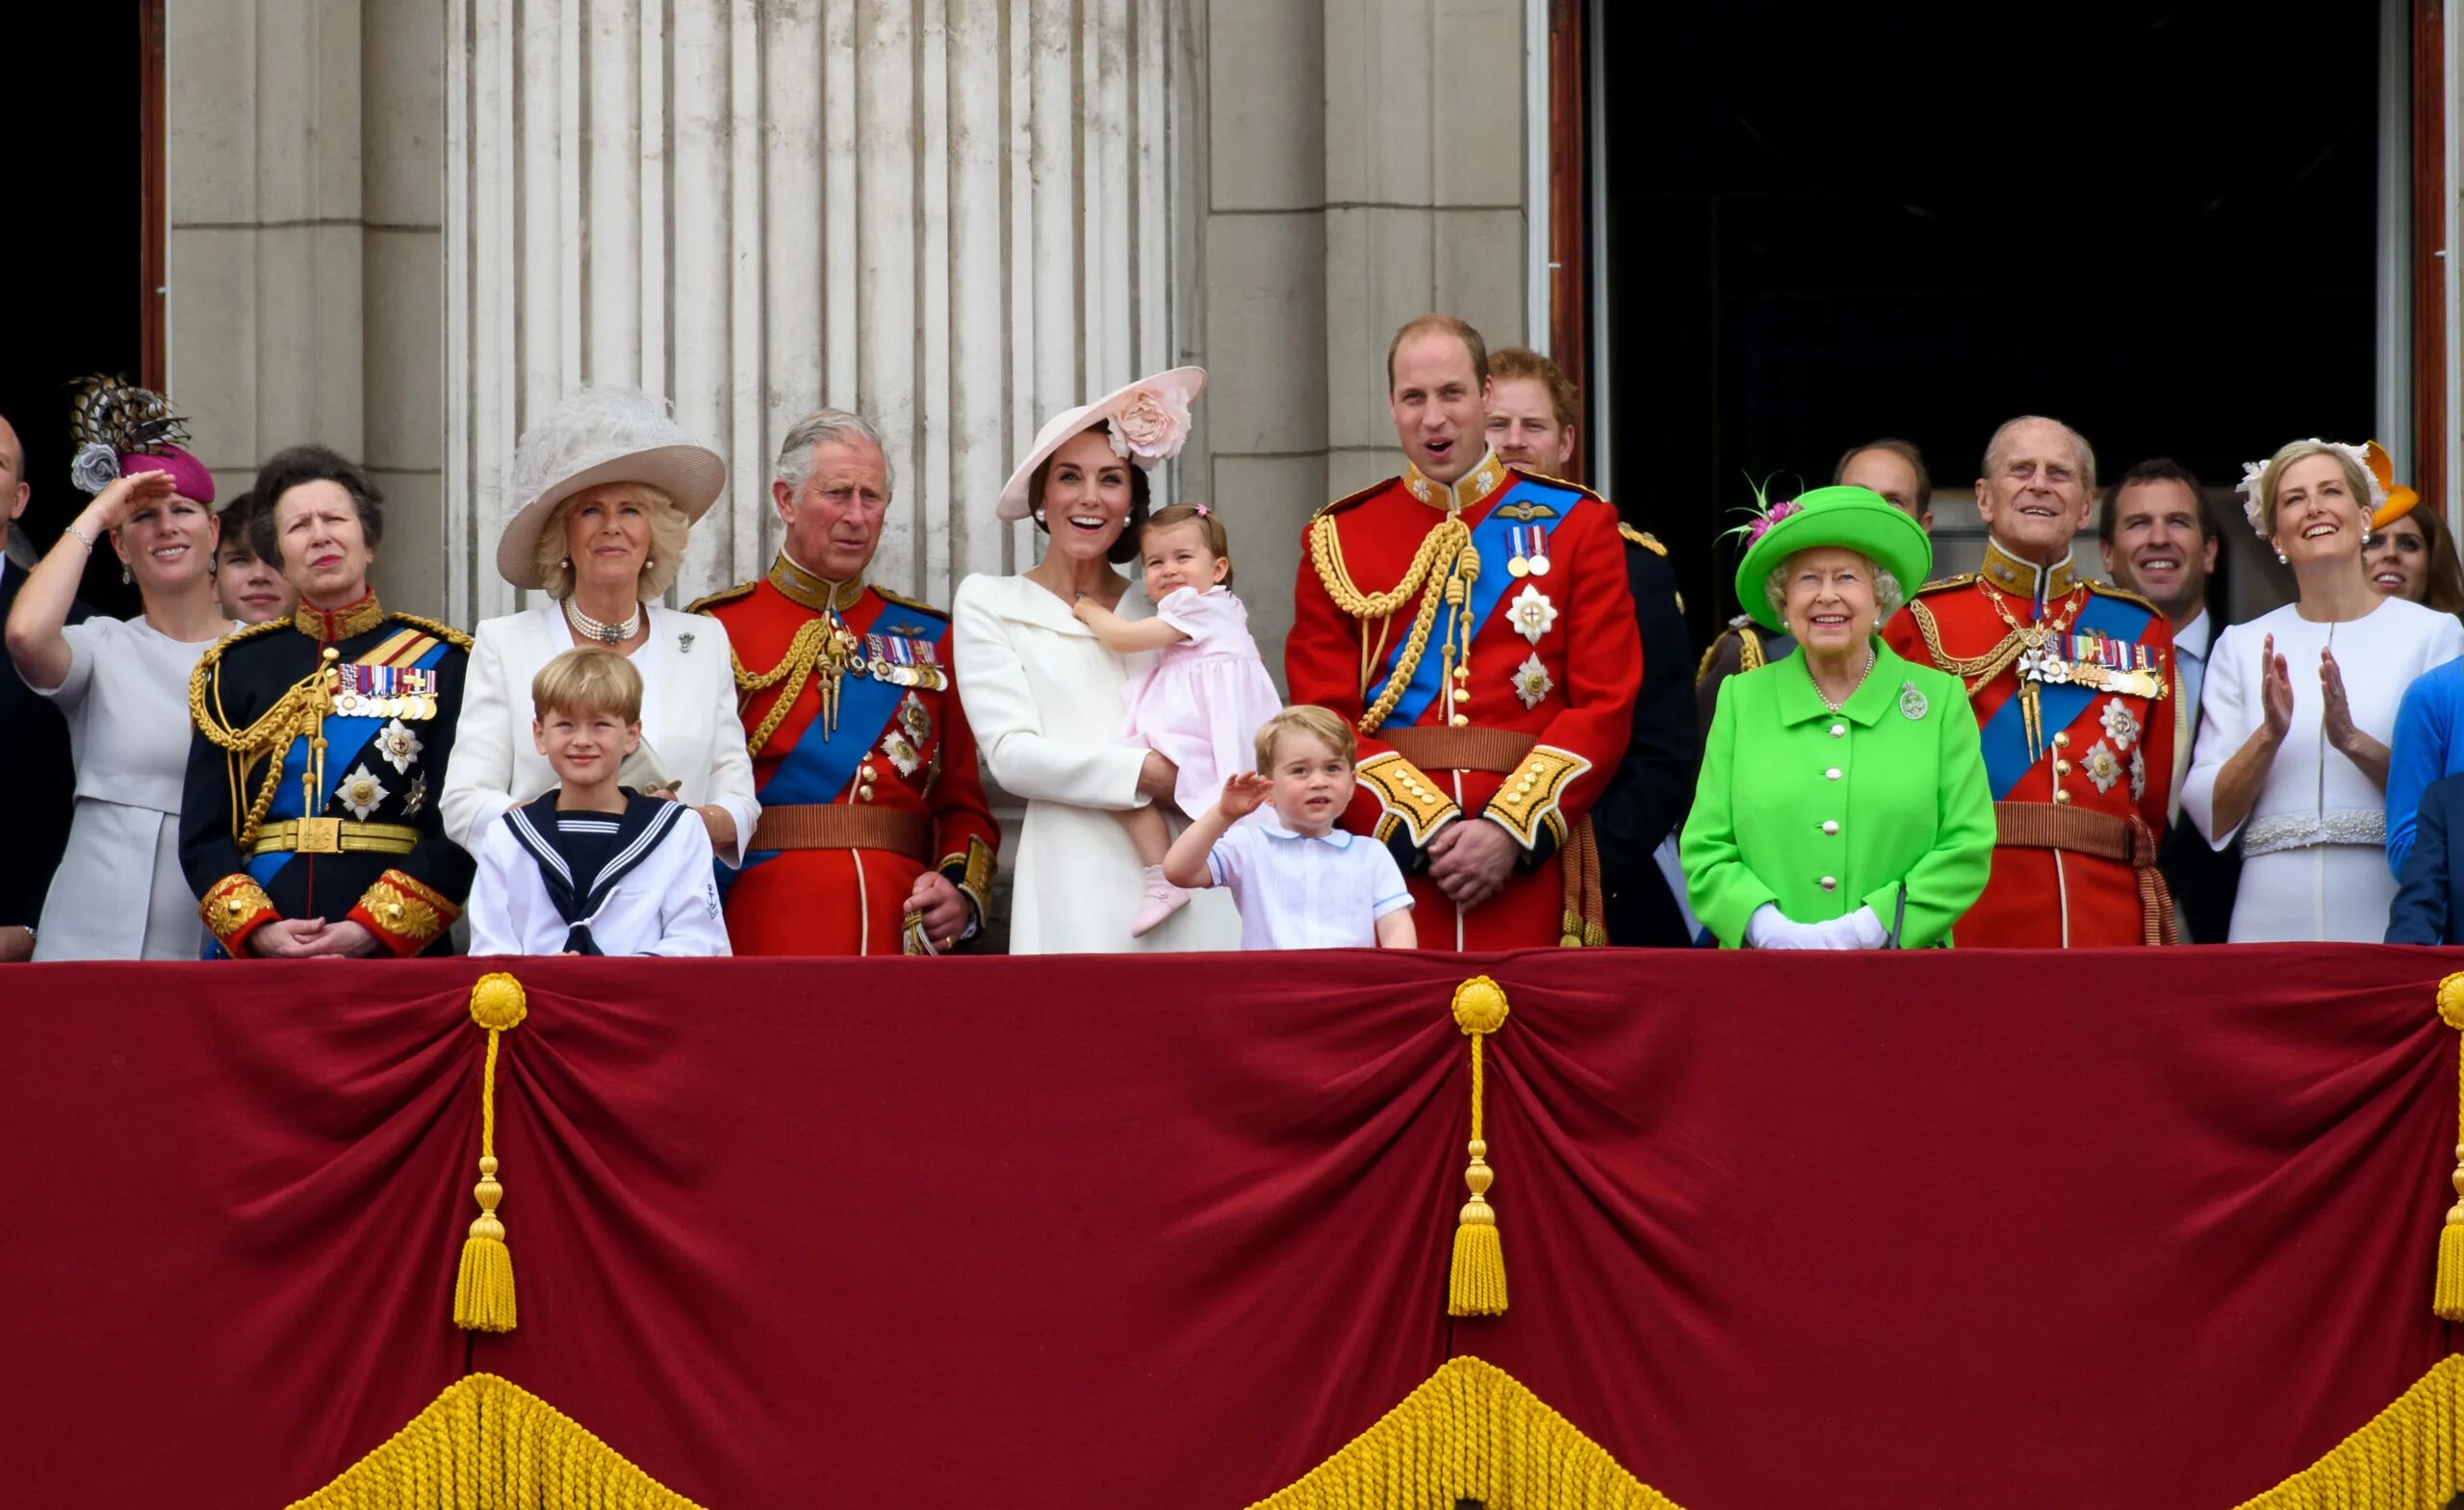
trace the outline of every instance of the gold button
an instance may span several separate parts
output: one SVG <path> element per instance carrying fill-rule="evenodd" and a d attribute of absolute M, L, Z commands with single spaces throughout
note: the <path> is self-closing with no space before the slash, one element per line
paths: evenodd
<path fill-rule="evenodd" d="M 398 903 L 388 903 L 385 909 L 386 914 L 389 920 L 398 922 L 403 915 L 403 908 Z"/>
<path fill-rule="evenodd" d="M 1836 835 L 1839 832 L 1839 824 L 1835 820 L 1826 820 L 1821 826 L 1822 832 L 1826 835 Z"/>
<path fill-rule="evenodd" d="M 225 907 L 228 912 L 236 917 L 244 913 L 246 906 L 244 900 L 235 897 L 226 901 Z"/>
<path fill-rule="evenodd" d="M 2057 758 L 2054 768 L 2056 776 L 2068 776 L 2073 769 L 2071 763 L 2066 759 Z"/>
<path fill-rule="evenodd" d="M 874 787 L 869 784 L 860 785 L 858 796 L 860 802 L 869 803 L 874 800 Z"/>
<path fill-rule="evenodd" d="M 1846 731 L 1844 724 L 1834 723 L 1829 731 L 1831 736 L 1836 738 L 1843 737 Z"/>
<path fill-rule="evenodd" d="M 1819 884 L 1822 890 L 1827 892 L 1835 890 L 1837 884 L 1835 877 L 1826 875 L 1820 878 Z"/>
<path fill-rule="evenodd" d="M 860 781 L 870 782 L 877 780 L 876 768 L 869 763 L 865 763 L 860 767 Z"/>
<path fill-rule="evenodd" d="M 2066 805 L 2071 801 L 2070 796 L 2066 791 L 2057 790 L 2053 795 L 2053 801 L 2060 805 Z"/>
<path fill-rule="evenodd" d="M 1454 713 L 1450 720 L 1451 727 L 1468 727 L 1471 721 L 1467 715 L 1460 713 Z"/>
<path fill-rule="evenodd" d="M 1825 774 L 1827 780 L 1835 781 L 1841 780 L 1842 772 L 1838 767 L 1828 768 Z"/>
<path fill-rule="evenodd" d="M 2054 735 L 2053 742 L 2056 748 L 2066 749 L 2071 742 L 2066 732 L 2059 731 Z"/>

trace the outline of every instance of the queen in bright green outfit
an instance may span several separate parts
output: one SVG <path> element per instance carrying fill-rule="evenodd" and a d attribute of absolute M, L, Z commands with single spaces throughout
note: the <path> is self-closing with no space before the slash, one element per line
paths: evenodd
<path fill-rule="evenodd" d="M 1975 719 L 1957 678 L 1900 659 L 1875 637 L 1879 625 L 1931 571 L 1931 544 L 1915 521 L 1865 488 L 1835 485 L 1770 507 L 1752 525 L 1737 575 L 1737 597 L 1759 625 L 1795 635 L 1798 647 L 1787 658 L 1723 681 L 1702 763 L 1698 793 L 1679 845 L 1694 911 L 1723 946 L 1771 948 L 1919 947 L 1949 943 L 1953 925 L 1984 890 L 1997 832 Z"/>

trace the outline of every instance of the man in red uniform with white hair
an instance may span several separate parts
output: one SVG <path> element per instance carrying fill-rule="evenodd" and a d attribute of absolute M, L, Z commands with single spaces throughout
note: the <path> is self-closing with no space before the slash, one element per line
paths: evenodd
<path fill-rule="evenodd" d="M 1603 942 L 1598 857 L 1587 811 L 1624 755 L 1643 665 L 1615 509 L 1583 488 L 1525 474 L 1501 463 L 1486 445 L 1487 350 L 1477 331 L 1454 318 L 1429 314 L 1405 324 L 1389 347 L 1389 405 L 1408 464 L 1402 474 L 1325 505 L 1306 531 L 1286 656 L 1291 700 L 1325 706 L 1353 721 L 1361 735 L 1358 786 L 1344 827 L 1388 843 L 1410 879 L 1422 948 L 1466 950 Z"/>
<path fill-rule="evenodd" d="M 979 929 L 988 901 L 997 833 L 980 781 L 976 747 L 953 683 L 947 614 L 864 581 L 891 495 L 887 461 L 877 431 L 854 414 L 825 409 L 797 422 L 783 441 L 772 499 L 787 529 L 779 557 L 763 580 L 739 585 L 692 605 L 727 627 L 762 813 L 724 901 L 732 946 L 738 955 L 929 954 L 945 952 Z"/>

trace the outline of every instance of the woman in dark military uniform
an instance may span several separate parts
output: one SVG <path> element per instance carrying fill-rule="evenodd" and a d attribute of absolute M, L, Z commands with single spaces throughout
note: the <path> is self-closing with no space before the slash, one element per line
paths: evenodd
<path fill-rule="evenodd" d="M 266 505 L 251 530 L 260 556 L 278 565 L 300 595 L 294 614 L 232 633 L 204 654 L 190 683 L 192 734 L 181 822 L 181 861 L 219 957 L 413 956 L 439 945 L 457 914 L 473 875 L 470 857 L 444 836 L 436 806 L 459 709 L 469 639 L 449 626 L 383 609 L 366 581 L 382 530 L 381 499 L 361 470 L 325 447 L 302 446 L 280 452 L 258 473 L 254 493 Z"/>

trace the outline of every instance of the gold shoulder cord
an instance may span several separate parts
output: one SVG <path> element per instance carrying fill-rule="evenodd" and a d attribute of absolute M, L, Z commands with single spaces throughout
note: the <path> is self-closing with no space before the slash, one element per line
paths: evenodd
<path fill-rule="evenodd" d="M 1964 658 L 1951 656 L 1942 646 L 1938 624 L 1929 607 L 1920 601 L 1912 601 L 1908 608 L 1917 625 L 1930 656 L 1938 668 L 1963 678 L 1970 695 L 2017 659 L 2024 647 L 2024 635 L 2015 627 L 1985 655 Z"/>
<path fill-rule="evenodd" d="M 817 668 L 824 678 L 819 691 L 825 737 L 834 731 L 840 673 L 852 638 L 830 616 L 815 616 L 799 627 L 781 661 L 765 673 L 750 673 L 731 644 L 731 659 L 736 685 L 747 696 L 784 683 L 761 723 L 747 738 L 748 757 L 758 756 Z"/>
<path fill-rule="evenodd" d="M 1355 619 L 1381 621 L 1374 646 L 1363 635 L 1358 689 L 1365 695 L 1374 667 L 1382 658 L 1394 612 L 1421 592 L 1420 604 L 1385 690 L 1361 717 L 1359 731 L 1373 734 L 1399 701 L 1423 658 L 1440 603 L 1460 609 L 1480 568 L 1469 526 L 1451 513 L 1426 534 L 1400 582 L 1383 593 L 1364 593 L 1351 578 L 1342 554 L 1334 515 L 1321 515 L 1310 527 L 1309 542 L 1313 565 L 1336 607 Z M 1451 633 L 1442 653 L 1450 676 L 1457 653 Z M 1468 661 L 1471 625 L 1463 624 L 1462 656 Z"/>
<path fill-rule="evenodd" d="M 284 755 L 293 739 L 306 735 L 321 745 L 321 717 L 330 701 L 323 663 L 284 692 L 274 704 L 244 729 L 232 729 L 219 694 L 219 644 L 201 659 L 191 678 L 189 703 L 193 727 L 212 743 L 225 752 L 236 844 L 244 851 L 252 844 L 278 787 Z M 239 794 L 247 784 L 250 769 L 260 760 L 266 761 L 265 777 L 244 816 L 238 806 Z M 310 799 L 302 809 L 305 816 L 315 816 L 320 805 Z M 207 710 L 207 684 L 211 680 L 213 707 Z M 313 793 L 320 773 L 308 773 Z"/>

